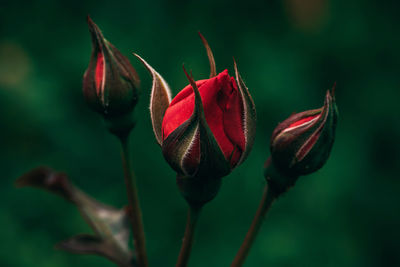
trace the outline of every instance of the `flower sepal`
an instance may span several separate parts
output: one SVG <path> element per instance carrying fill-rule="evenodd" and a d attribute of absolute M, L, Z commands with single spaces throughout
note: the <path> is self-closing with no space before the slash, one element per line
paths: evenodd
<path fill-rule="evenodd" d="M 161 146 L 162 142 L 162 123 L 164 115 L 171 101 L 171 91 L 168 84 L 160 74 L 148 63 L 144 59 L 138 55 L 134 54 L 143 64 L 150 74 L 151 74 L 153 82 L 152 83 L 151 95 L 150 104 L 150 113 L 153 129 L 156 139 L 157 143 Z"/>

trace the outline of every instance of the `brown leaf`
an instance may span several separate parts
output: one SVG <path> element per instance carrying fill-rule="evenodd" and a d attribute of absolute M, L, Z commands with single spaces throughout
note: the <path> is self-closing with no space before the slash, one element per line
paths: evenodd
<path fill-rule="evenodd" d="M 132 267 L 136 266 L 134 259 L 129 255 L 119 252 L 117 249 L 116 251 L 114 246 L 105 240 L 93 235 L 84 234 L 80 234 L 56 244 L 55 248 L 58 249 L 65 250 L 72 253 L 81 254 L 93 254 L 108 258 L 110 260 L 120 266 Z"/>
<path fill-rule="evenodd" d="M 95 235 L 79 235 L 61 243 L 58 247 L 72 252 L 81 253 L 102 255 L 117 263 L 125 263 L 120 266 L 133 266 L 132 261 L 133 257 L 128 245 L 130 232 L 128 217 L 128 213 L 126 209 L 118 209 L 104 204 L 94 199 L 70 183 L 66 174 L 57 172 L 47 167 L 38 167 L 21 176 L 16 182 L 16 187 L 24 187 L 29 186 L 43 189 L 61 196 L 76 205 L 82 216 L 94 231 Z"/>

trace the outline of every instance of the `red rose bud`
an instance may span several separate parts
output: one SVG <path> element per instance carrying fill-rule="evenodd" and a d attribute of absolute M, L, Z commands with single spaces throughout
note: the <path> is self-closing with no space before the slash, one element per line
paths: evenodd
<path fill-rule="evenodd" d="M 165 158 L 174 169 L 181 175 L 187 177 L 212 177 L 219 178 L 225 176 L 242 161 L 248 153 L 252 144 L 254 136 L 255 114 L 254 105 L 248 92 L 232 78 L 228 74 L 227 69 L 215 77 L 195 82 L 188 75 L 191 85 L 187 86 L 173 99 L 165 113 L 162 125 L 162 147 Z M 251 130 L 247 132 L 248 120 L 252 120 Z M 249 116 L 249 108 L 253 114 Z"/>
<path fill-rule="evenodd" d="M 265 167 L 265 177 L 276 187 L 278 191 L 285 191 L 294 184 L 298 176 L 309 174 L 316 171 L 322 167 L 328 159 L 334 140 L 338 113 L 332 88 L 332 93 L 328 90 L 326 94 L 324 106 L 319 109 L 311 110 L 291 115 L 290 117 L 278 125 L 273 132 L 270 145 L 271 153 L 271 159 L 268 160 Z"/>
<path fill-rule="evenodd" d="M 105 39 L 97 25 L 88 17 L 89 30 L 91 34 L 93 48 L 91 57 L 88 68 L 84 74 L 83 83 L 83 93 L 86 101 L 92 109 L 100 113 L 108 120 L 114 121 L 118 118 L 130 115 L 138 100 L 138 93 L 139 79 L 136 72 L 127 58 L 120 53 L 114 46 Z M 124 123 L 119 120 L 117 124 Z"/>
<path fill-rule="evenodd" d="M 214 59 L 210 48 L 204 37 L 200 34 L 210 62 L 210 78 L 196 82 L 185 72 L 190 83 L 171 101 L 170 89 L 164 79 L 150 65 L 137 55 L 153 77 L 153 83 L 150 104 L 150 111 L 155 137 L 162 149 L 165 159 L 177 173 L 177 184 L 183 196 L 192 204 L 201 205 L 211 200 L 218 192 L 221 182 L 220 178 L 227 175 L 234 168 L 244 161 L 251 149 L 254 139 L 256 114 L 254 104 L 246 86 L 239 75 L 236 64 L 234 64 L 236 80 L 228 75 L 226 70 L 216 76 Z"/>

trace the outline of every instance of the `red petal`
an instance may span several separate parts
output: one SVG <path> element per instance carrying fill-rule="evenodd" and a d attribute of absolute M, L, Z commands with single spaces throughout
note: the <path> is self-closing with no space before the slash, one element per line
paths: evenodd
<path fill-rule="evenodd" d="M 235 147 L 231 162 L 232 166 L 236 164 L 245 148 L 245 138 L 243 128 L 243 105 L 240 93 L 237 87 L 236 80 L 232 77 L 230 77 L 229 82 L 229 86 L 223 87 L 225 88 L 225 92 L 219 102 L 219 105 L 223 112 L 223 124 L 225 133 L 229 140 Z"/>
<path fill-rule="evenodd" d="M 294 127 L 305 123 L 312 120 L 313 119 L 321 115 L 319 114 L 316 115 L 307 117 L 293 123 L 288 126 L 288 128 Z"/>
<path fill-rule="evenodd" d="M 104 57 L 102 53 L 100 51 L 97 56 L 97 60 L 95 72 L 95 79 L 96 91 L 99 96 L 102 85 L 104 70 Z"/>

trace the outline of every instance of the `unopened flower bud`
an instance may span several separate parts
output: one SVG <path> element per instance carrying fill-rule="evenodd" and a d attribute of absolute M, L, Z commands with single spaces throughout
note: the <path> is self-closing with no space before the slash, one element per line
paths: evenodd
<path fill-rule="evenodd" d="M 234 77 L 229 77 L 227 69 L 215 77 L 208 79 L 195 82 L 196 89 L 191 85 L 186 86 L 171 102 L 165 113 L 162 125 L 162 146 L 164 155 L 173 168 L 179 173 L 186 176 L 194 176 L 200 172 L 209 175 L 224 176 L 237 166 L 245 150 L 246 133 L 243 126 L 244 121 L 243 100 Z M 211 166 L 201 166 L 201 160 L 202 154 L 212 152 L 221 154 L 220 160 L 223 161 L 224 170 L 220 172 L 218 168 L 211 172 Z M 208 140 L 204 140 L 205 147 L 201 148 L 201 141 L 202 135 Z M 200 105 L 201 111 L 197 112 L 195 105 Z M 176 142 L 178 140 L 188 141 L 185 147 L 182 141 Z M 214 162 L 213 166 L 218 166 L 218 162 Z M 197 96 L 194 90 L 198 90 Z M 206 157 L 214 157 L 210 155 Z M 207 170 L 200 169 L 207 168 Z"/>
<path fill-rule="evenodd" d="M 177 173 L 177 184 L 182 194 L 188 202 L 198 204 L 207 202 L 214 198 L 221 184 L 221 178 L 227 175 L 245 160 L 252 147 L 255 135 L 255 128 L 256 114 L 254 104 L 247 88 L 241 78 L 235 62 L 234 66 L 236 79 L 228 75 L 227 69 L 216 76 L 215 69 L 215 63 L 210 49 L 205 39 L 201 36 L 209 57 L 211 68 L 210 78 L 197 81 L 184 70 L 190 84 L 183 88 L 171 101 L 171 94 L 168 86 L 162 77 L 147 63 L 139 57 L 153 77 L 153 87 L 151 97 L 150 111 L 152 120 L 153 128 L 157 141 L 161 146 L 164 157 L 169 164 Z"/>
<path fill-rule="evenodd" d="M 187 75 L 190 82 L 171 102 L 165 113 L 162 125 L 162 148 L 165 159 L 178 174 L 177 182 L 180 190 L 187 200 L 193 203 L 204 203 L 215 197 L 220 185 L 220 179 L 228 174 L 243 161 L 251 148 L 254 136 L 254 131 L 245 131 L 249 119 L 252 123 L 251 127 L 255 127 L 255 113 L 244 112 L 250 109 L 254 112 L 254 105 L 247 90 L 242 83 L 238 86 L 238 82 L 225 71 L 215 77 L 195 82 L 191 76 Z"/>
<path fill-rule="evenodd" d="M 271 157 L 266 163 L 265 170 L 265 175 L 268 181 L 280 191 L 286 191 L 289 187 L 293 185 L 299 176 L 309 174 L 318 170 L 324 165 L 328 158 L 331 151 L 334 140 L 338 113 L 333 93 L 328 90 L 326 94 L 324 106 L 319 109 L 311 110 L 291 115 L 290 117 L 278 125 L 273 132 L 270 145 Z"/>
<path fill-rule="evenodd" d="M 90 108 L 103 115 L 107 122 L 111 122 L 110 127 L 116 129 L 109 129 L 118 131 L 118 128 L 131 127 L 133 123 L 130 117 L 133 110 L 138 100 L 138 93 L 139 79 L 136 72 L 127 58 L 120 53 L 112 44 L 105 39 L 97 25 L 88 16 L 88 24 L 91 35 L 93 48 L 91 58 L 83 79 L 83 93 L 86 101 Z"/>

